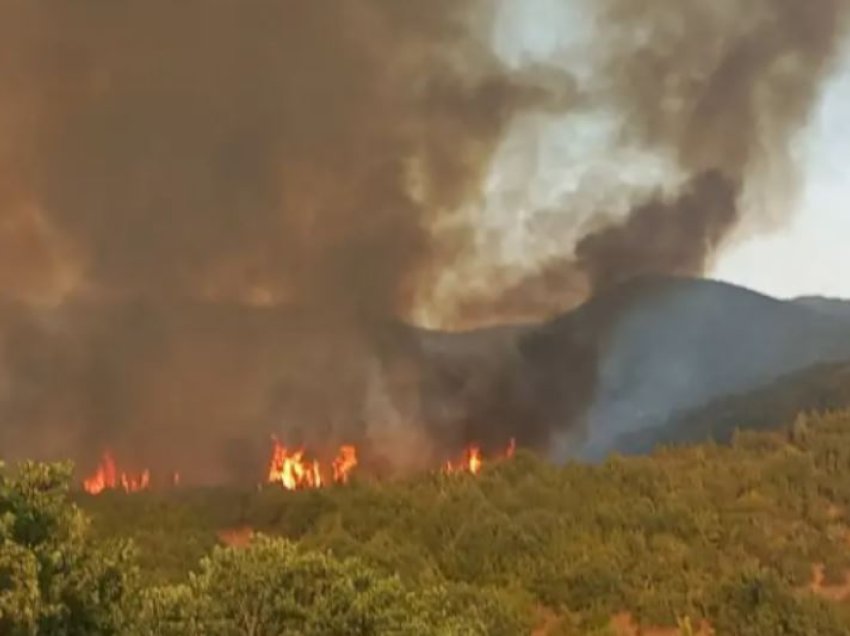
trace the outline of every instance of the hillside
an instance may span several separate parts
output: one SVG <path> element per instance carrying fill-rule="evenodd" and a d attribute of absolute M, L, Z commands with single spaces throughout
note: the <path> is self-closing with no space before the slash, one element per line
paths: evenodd
<path fill-rule="evenodd" d="M 792 433 L 742 435 L 732 447 L 702 446 L 677 449 L 650 457 L 611 460 L 601 465 L 573 464 L 559 468 L 521 452 L 513 460 L 487 464 L 480 476 L 429 474 L 402 481 L 375 482 L 365 478 L 344 487 L 290 493 L 273 488 L 256 491 L 199 490 L 80 498 L 80 504 L 93 516 L 96 541 L 129 536 L 140 547 L 143 578 L 162 584 L 179 582 L 217 542 L 228 541 L 244 551 L 252 530 L 297 541 L 303 550 L 330 550 L 337 559 L 355 558 L 380 573 L 397 573 L 410 590 L 447 589 L 471 616 L 489 616 L 478 630 L 446 633 L 523 634 L 538 624 L 538 634 L 633 634 L 631 624 L 670 629 L 687 616 L 695 626 L 705 619 L 721 635 L 841 636 L 850 630 L 850 597 L 845 583 L 850 565 L 850 413 L 812 417 Z M 261 567 L 262 544 L 256 556 L 246 554 L 245 566 L 238 565 L 236 551 L 231 559 L 233 586 L 249 562 Z M 610 623 L 613 632 L 599 631 Z"/>
<path fill-rule="evenodd" d="M 731 285 L 703 280 L 649 277 L 635 280 L 606 291 L 575 310 L 543 324 L 465 334 L 429 334 L 426 355 L 429 371 L 425 403 L 434 407 L 434 412 L 454 419 L 440 425 L 468 440 L 493 440 L 500 445 L 510 435 L 557 458 L 571 457 L 600 458 L 618 447 L 614 440 L 628 433 L 649 430 L 664 424 L 674 412 L 695 408 L 720 397 L 755 390 L 785 375 L 815 364 L 850 359 L 850 322 L 797 303 L 780 301 Z"/>
<path fill-rule="evenodd" d="M 801 297 L 794 300 L 796 303 L 824 314 L 850 319 L 850 300 L 843 299 L 829 298 L 818 296 L 811 296 L 807 297 Z"/>
<path fill-rule="evenodd" d="M 673 414 L 663 425 L 651 431 L 627 434 L 614 441 L 617 452 L 632 454 L 650 453 L 655 446 L 697 443 L 711 440 L 720 443 L 730 443 L 736 430 L 768 431 L 791 426 L 800 413 L 842 410 L 850 407 L 850 362 L 817 365 L 783 377 L 767 386 L 744 394 L 719 398 L 702 407 Z"/>
<path fill-rule="evenodd" d="M 697 407 L 721 396 L 754 390 L 786 374 L 823 362 L 850 359 L 850 323 L 789 302 L 783 302 L 740 288 L 715 282 L 679 279 L 653 279 L 637 282 L 591 301 L 562 325 L 579 323 L 586 332 L 596 327 L 598 362 L 592 402 L 582 419 L 587 431 L 587 441 L 577 450 L 579 457 L 600 457 L 614 448 L 613 440 L 624 433 L 647 430 L 664 422 L 675 411 Z M 569 356 L 564 357 L 563 365 L 571 364 Z"/>

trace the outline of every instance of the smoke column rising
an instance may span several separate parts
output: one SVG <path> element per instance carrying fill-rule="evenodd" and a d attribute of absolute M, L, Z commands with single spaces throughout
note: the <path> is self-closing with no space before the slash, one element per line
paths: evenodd
<path fill-rule="evenodd" d="M 470 295 L 458 288 L 454 322 L 496 322 L 533 311 L 538 319 L 577 301 L 576 290 L 593 290 L 645 272 L 700 273 L 740 221 L 747 184 L 783 169 L 794 132 L 804 124 L 843 32 L 847 8 L 841 0 L 726 2 L 606 0 L 587 4 L 602 25 L 592 53 L 596 72 L 585 82 L 552 65 L 531 64 L 509 71 L 493 52 L 487 39 L 495 5 L 477 0 L 309 2 L 291 0 L 100 3 L 13 0 L 0 6 L 0 386 L 0 442 L 7 456 L 68 456 L 88 462 L 104 443 L 162 470 L 180 466 L 190 478 L 244 472 L 267 432 L 282 432 L 295 443 L 369 442 L 381 455 L 424 456 L 410 449 L 429 442 L 418 388 L 418 347 L 396 322 L 432 301 L 441 278 L 483 250 L 467 212 L 480 204 L 494 154 L 519 115 L 608 110 L 621 122 L 617 143 L 665 156 L 677 167 L 673 181 L 652 195 L 625 192 L 631 210 L 624 220 L 599 209 L 594 226 L 576 241 L 570 206 L 558 211 L 563 254 L 540 267 L 521 267 Z M 452 319 L 452 308 L 437 306 L 432 312 Z"/>
<path fill-rule="evenodd" d="M 531 257 L 519 258 L 521 265 L 502 273 L 503 289 L 496 306 L 501 313 L 521 317 L 573 307 L 597 290 L 649 272 L 700 275 L 711 265 L 717 251 L 733 237 L 736 230 L 762 231 L 786 217 L 793 207 L 797 174 L 791 155 L 797 133 L 806 124 L 847 32 L 848 3 L 844 0 L 818 0 L 803 3 L 790 0 L 760 0 L 744 4 L 725 0 L 708 4 L 662 0 L 638 3 L 625 0 L 606 0 L 588 5 L 590 35 L 581 62 L 590 68 L 589 78 L 579 84 L 583 99 L 578 108 L 613 123 L 607 170 L 568 192 L 559 208 L 541 210 L 521 227 L 533 238 L 527 243 L 550 255 L 542 264 Z M 637 189 L 625 175 L 633 170 L 620 159 L 625 148 L 659 159 L 668 167 L 666 179 Z M 492 288 L 478 296 L 474 292 L 458 302 L 457 316 L 480 319 L 492 304 Z M 599 200 L 600 189 L 614 202 L 595 210 L 593 222 L 576 225 L 577 212 Z"/>

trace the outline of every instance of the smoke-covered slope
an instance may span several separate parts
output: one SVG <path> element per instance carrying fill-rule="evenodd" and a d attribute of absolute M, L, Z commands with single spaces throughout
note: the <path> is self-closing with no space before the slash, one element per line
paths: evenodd
<path fill-rule="evenodd" d="M 500 440 L 512 435 L 528 445 L 548 448 L 556 456 L 600 457 L 620 447 L 617 440 L 626 434 L 649 431 L 664 425 L 673 412 L 697 407 L 717 398 L 761 387 L 786 374 L 820 363 L 850 358 L 850 323 L 794 303 L 779 301 L 741 288 L 704 280 L 646 277 L 620 285 L 545 325 L 454 335 L 430 334 L 427 348 L 432 383 L 430 405 L 439 404 L 456 434 L 467 438 Z"/>
<path fill-rule="evenodd" d="M 783 375 L 818 363 L 850 358 L 850 324 L 791 303 L 782 302 L 733 286 L 705 281 L 662 279 L 645 286 L 645 293 L 622 314 L 606 337 L 600 360 L 593 404 L 586 416 L 588 442 L 581 452 L 590 456 L 597 456 L 614 448 L 613 440 L 618 434 L 651 428 L 664 421 L 671 412 L 700 405 L 716 397 L 759 387 Z"/>

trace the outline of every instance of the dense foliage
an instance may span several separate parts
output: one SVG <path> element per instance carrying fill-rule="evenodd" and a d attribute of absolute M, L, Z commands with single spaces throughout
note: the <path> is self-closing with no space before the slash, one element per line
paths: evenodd
<path fill-rule="evenodd" d="M 119 634 L 129 627 L 129 609 L 135 587 L 136 570 L 128 544 L 108 542 L 93 543 L 87 532 L 87 521 L 80 511 L 66 501 L 71 472 L 68 465 L 47 466 L 25 463 L 12 477 L 0 470 L 0 634 L 12 636 L 35 634 Z"/>
<path fill-rule="evenodd" d="M 650 458 L 612 458 L 603 464 L 554 466 L 521 452 L 512 460 L 486 466 L 480 476 L 431 474 L 382 484 L 363 480 L 341 487 L 292 493 L 271 489 L 251 493 L 220 490 L 79 497 L 94 523 L 88 532 L 82 514 L 66 500 L 66 468 L 27 465 L 0 481 L 0 633 L 173 634 L 523 634 L 544 623 L 549 634 L 604 634 L 615 616 L 627 613 L 644 626 L 682 626 L 682 633 L 696 633 L 705 620 L 720 634 L 837 635 L 850 633 L 850 585 L 850 413 L 802 417 L 784 433 L 738 433 L 729 447 L 710 445 L 661 450 Z M 258 533 L 248 546 L 217 546 L 221 529 L 251 528 Z M 134 560 L 124 541 L 131 539 L 139 554 Z"/>

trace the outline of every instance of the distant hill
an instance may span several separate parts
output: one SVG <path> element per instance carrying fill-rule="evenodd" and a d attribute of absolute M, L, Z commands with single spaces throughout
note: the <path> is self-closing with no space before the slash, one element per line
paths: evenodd
<path fill-rule="evenodd" d="M 736 430 L 774 430 L 789 427 L 800 413 L 840 410 L 850 407 L 850 361 L 841 363 L 822 364 L 785 376 L 767 386 L 742 395 L 720 398 L 700 408 L 673 414 L 663 426 L 651 431 L 627 434 L 616 440 L 615 446 L 618 451 L 627 454 L 642 454 L 650 452 L 658 445 L 679 445 L 712 441 L 728 444 Z"/>
<path fill-rule="evenodd" d="M 850 359 L 850 322 L 794 303 L 780 301 L 739 287 L 711 281 L 669 278 L 648 278 L 626 284 L 592 300 L 553 328 L 577 329 L 595 337 L 599 358 L 591 407 L 582 415 L 587 437 L 580 446 L 571 445 L 571 454 L 586 458 L 600 458 L 616 448 L 613 440 L 626 433 L 649 430 L 664 423 L 674 412 L 703 405 L 719 397 L 760 388 L 782 376 L 819 363 Z M 569 352 L 565 352 L 563 363 L 569 365 Z"/>
<path fill-rule="evenodd" d="M 763 387 L 785 375 L 821 363 L 850 360 L 850 321 L 800 302 L 780 301 L 733 285 L 705 280 L 664 277 L 644 277 L 621 285 L 596 296 L 577 309 L 544 324 L 482 334 L 431 335 L 430 351 L 443 351 L 430 357 L 440 398 L 435 400 L 445 411 L 455 404 L 457 420 L 469 435 L 487 436 L 487 427 L 515 431 L 520 439 L 539 440 L 546 431 L 557 431 L 549 446 L 555 457 L 599 458 L 618 448 L 617 440 L 630 433 L 650 431 L 664 426 L 673 413 L 693 409 L 721 397 L 748 392 Z M 473 404 L 488 405 L 490 417 L 482 417 L 481 411 L 470 414 L 461 397 L 470 395 L 470 386 L 478 392 Z M 482 364 L 462 364 L 463 374 L 454 374 L 454 386 L 441 380 L 447 368 L 459 365 L 459 356 Z M 453 346 L 437 347 L 433 340 L 454 339 Z"/>
<path fill-rule="evenodd" d="M 850 300 L 833 298 L 829 298 L 818 296 L 811 296 L 807 297 L 801 297 L 794 300 L 794 302 L 824 314 L 850 319 Z"/>

